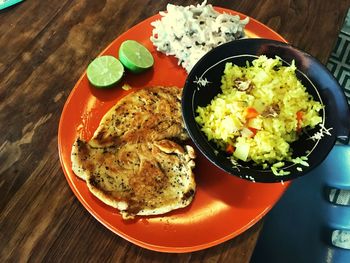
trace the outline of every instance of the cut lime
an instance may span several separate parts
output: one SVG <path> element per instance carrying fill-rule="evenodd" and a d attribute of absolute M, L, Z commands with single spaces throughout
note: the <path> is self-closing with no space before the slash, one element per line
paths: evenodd
<path fill-rule="evenodd" d="M 139 73 L 143 71 L 152 67 L 154 63 L 154 60 L 152 55 L 146 47 L 136 41 L 132 40 L 125 40 L 121 45 L 119 51 L 119 58 L 123 65 L 132 72 L 135 73 Z"/>
<path fill-rule="evenodd" d="M 119 60 L 112 56 L 105 55 L 98 57 L 92 61 L 89 65 L 87 69 L 87 77 L 90 83 L 94 86 L 98 88 L 108 88 L 113 86 L 120 81 L 122 77 L 124 72 L 124 68 L 122 64 Z"/>

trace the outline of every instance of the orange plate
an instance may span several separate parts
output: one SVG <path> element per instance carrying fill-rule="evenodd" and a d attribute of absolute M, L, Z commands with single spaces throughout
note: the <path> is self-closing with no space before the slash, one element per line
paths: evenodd
<path fill-rule="evenodd" d="M 70 152 L 73 142 L 79 134 L 86 140 L 90 139 L 102 116 L 121 98 L 130 92 L 120 88 L 123 84 L 127 83 L 134 88 L 138 88 L 155 85 L 166 86 L 170 85 L 183 86 L 187 75 L 184 69 L 179 67 L 175 58 L 166 56 L 156 51 L 149 39 L 152 31 L 151 22 L 160 18 L 160 15 L 155 15 L 134 26 L 111 43 L 102 53 L 118 57 L 118 50 L 120 45 L 124 40 L 131 39 L 137 40 L 148 48 L 154 57 L 155 61 L 153 69 L 139 75 L 133 75 L 128 72 L 119 87 L 108 90 L 99 90 L 91 87 L 84 73 L 75 86 L 65 104 L 60 121 L 58 135 L 58 145 L 61 164 L 67 180 L 74 193 L 87 210 L 99 221 L 109 229 L 115 233 L 135 244 L 148 249 L 165 252 L 189 252 L 204 249 L 221 243 L 238 235 L 253 225 L 267 213 L 284 192 L 288 184 L 268 184 L 254 183 L 231 176 L 222 171 L 212 164 L 197 151 L 196 167 L 194 171 L 196 176 L 197 190 L 194 200 L 189 207 L 158 216 L 138 218 L 131 221 L 123 221 L 117 210 L 107 206 L 93 196 L 89 191 L 84 181 L 76 177 L 71 168 Z M 246 28 L 247 35 L 251 37 L 262 37 L 286 42 L 280 35 L 254 19 L 251 19 Z M 238 14 L 244 19 L 245 15 L 230 10 L 216 7 L 217 11 Z"/>

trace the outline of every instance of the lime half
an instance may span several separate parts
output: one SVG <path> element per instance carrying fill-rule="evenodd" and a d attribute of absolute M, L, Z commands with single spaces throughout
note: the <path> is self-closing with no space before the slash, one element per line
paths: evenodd
<path fill-rule="evenodd" d="M 120 81 L 123 76 L 124 72 L 124 68 L 121 62 L 116 58 L 112 56 L 105 55 L 98 57 L 92 61 L 89 65 L 87 69 L 87 77 L 90 83 L 94 86 L 98 88 L 108 88 L 113 86 Z"/>
<path fill-rule="evenodd" d="M 132 72 L 135 73 L 139 73 L 143 71 L 152 67 L 154 63 L 154 60 L 152 55 L 148 49 L 141 44 L 136 41 L 132 40 L 125 40 L 121 45 L 119 51 L 119 58 L 123 65 Z"/>

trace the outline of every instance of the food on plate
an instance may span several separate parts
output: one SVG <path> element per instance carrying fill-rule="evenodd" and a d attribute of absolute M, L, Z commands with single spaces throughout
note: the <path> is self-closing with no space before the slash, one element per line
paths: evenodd
<path fill-rule="evenodd" d="M 189 138 L 182 119 L 181 110 L 181 99 L 182 89 L 175 87 L 161 87 L 160 86 L 137 90 L 133 93 L 123 98 L 105 114 L 89 143 L 94 147 L 101 147 L 119 145 L 132 142 L 135 143 L 149 141 L 154 141 L 164 139 L 170 139 L 183 141 Z"/>
<path fill-rule="evenodd" d="M 312 128 L 323 121 L 319 113 L 322 108 L 321 103 L 313 99 L 296 75 L 296 68 L 294 61 L 288 66 L 283 66 L 280 58 L 268 58 L 264 56 L 260 56 L 245 67 L 240 67 L 231 63 L 226 63 L 224 73 L 221 80 L 221 93 L 214 98 L 209 105 L 197 108 L 196 122 L 201 125 L 201 129 L 211 141 L 215 142 L 220 149 L 227 151 L 233 163 L 237 165 L 237 160 L 247 161 L 251 160 L 264 168 L 272 166 L 272 171 L 279 175 L 283 175 L 285 171 L 279 171 L 286 161 L 293 161 L 291 143 L 297 140 L 301 132 L 307 128 Z M 307 165 L 303 156 L 303 163 Z"/>
<path fill-rule="evenodd" d="M 112 87 L 120 81 L 123 76 L 124 72 L 124 68 L 120 61 L 114 57 L 109 55 L 105 55 L 96 58 L 90 63 L 87 69 L 87 77 L 89 81 L 94 87 L 101 88 L 108 88 Z"/>
<path fill-rule="evenodd" d="M 136 215 L 149 215 L 162 214 L 172 210 L 188 206 L 191 202 L 194 196 L 195 190 L 195 182 L 192 170 L 195 164 L 193 160 L 195 156 L 192 147 L 188 146 L 183 147 L 176 143 L 167 139 L 151 142 L 129 143 L 119 147 L 111 147 L 95 148 L 90 146 L 88 142 L 85 142 L 78 139 L 73 146 L 72 153 L 73 170 L 80 177 L 86 180 L 88 188 L 92 193 L 106 204 L 119 209 L 124 219 L 132 218 Z"/>
<path fill-rule="evenodd" d="M 249 21 L 248 17 L 242 20 L 238 15 L 232 15 L 215 11 L 211 5 L 206 5 L 206 0 L 202 4 L 195 6 L 178 6 L 170 4 L 167 5 L 167 12 L 160 12 L 162 19 L 150 23 L 154 28 L 152 32 L 151 40 L 157 50 L 168 55 L 173 55 L 179 60 L 179 64 L 189 72 L 197 61 L 210 50 L 219 45 L 231 41 L 245 37 L 244 28 Z"/>
<path fill-rule="evenodd" d="M 127 91 L 133 88 L 128 84 L 124 84 L 122 87 L 122 89 Z"/>
<path fill-rule="evenodd" d="M 152 55 L 147 48 L 138 42 L 134 40 L 125 40 L 121 45 L 119 49 L 119 58 L 123 65 L 132 72 L 135 73 L 139 73 L 144 71 L 152 67 L 154 63 L 154 60 Z"/>
<path fill-rule="evenodd" d="M 77 176 L 86 181 L 88 187 L 92 194 L 108 205 L 119 209 L 121 214 L 124 219 L 132 218 L 136 215 L 153 215 L 166 213 L 172 210 L 188 206 L 194 198 L 196 186 L 193 172 L 195 153 L 194 149 L 188 145 L 183 145 L 183 141 L 188 138 L 182 120 L 180 107 L 181 89 L 174 87 L 150 87 L 133 92 L 123 98 L 105 114 L 92 138 L 87 142 L 78 137 L 72 147 L 71 157 L 72 169 Z"/>
<path fill-rule="evenodd" d="M 113 56 L 107 55 L 101 56 L 94 59 L 89 65 L 87 69 L 87 77 L 89 81 L 94 87 L 99 88 L 109 88 L 115 86 L 122 78 L 124 74 L 124 67 L 128 69 L 134 73 L 140 73 L 152 67 L 154 62 L 153 56 L 146 47 L 136 41 L 132 40 L 125 40 L 121 45 L 119 49 L 119 60 Z"/>

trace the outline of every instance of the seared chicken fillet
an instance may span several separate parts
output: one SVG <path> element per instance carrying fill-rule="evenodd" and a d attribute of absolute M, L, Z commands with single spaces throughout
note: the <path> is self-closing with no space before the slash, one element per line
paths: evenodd
<path fill-rule="evenodd" d="M 182 120 L 180 100 L 182 90 L 175 87 L 154 87 L 139 90 L 126 96 L 107 112 L 101 121 L 91 140 L 87 142 L 79 138 L 74 142 L 71 155 L 72 169 L 77 176 L 85 180 L 90 191 L 98 198 L 105 203 L 120 210 L 123 219 L 131 218 L 137 215 L 153 215 L 166 213 L 172 210 L 188 206 L 193 199 L 196 187 L 193 173 L 195 153 L 193 148 L 187 145 L 182 146 L 177 143 L 189 139 Z"/>
<path fill-rule="evenodd" d="M 179 140 L 185 140 L 189 138 L 186 131 L 182 120 L 181 109 L 181 94 L 182 90 L 176 87 L 153 87 L 139 90 L 123 98 L 105 114 L 93 136 L 89 143 L 91 146 L 98 147 L 113 146 L 131 142 L 134 143 L 148 141 L 153 141 L 172 138 Z"/>
<path fill-rule="evenodd" d="M 142 143 L 128 144 L 118 147 L 98 148 L 94 148 L 84 141 L 77 140 L 73 146 L 72 154 L 73 168 L 74 172 L 80 177 L 85 179 L 90 190 L 93 194 L 105 203 L 120 210 L 124 219 L 129 218 L 135 215 L 149 215 L 162 214 L 178 208 L 184 207 L 190 204 L 193 198 L 195 191 L 195 185 L 194 176 L 192 170 L 195 165 L 194 161 L 195 155 L 193 148 L 189 146 L 183 147 L 174 142 L 165 139 L 160 141 Z"/>

